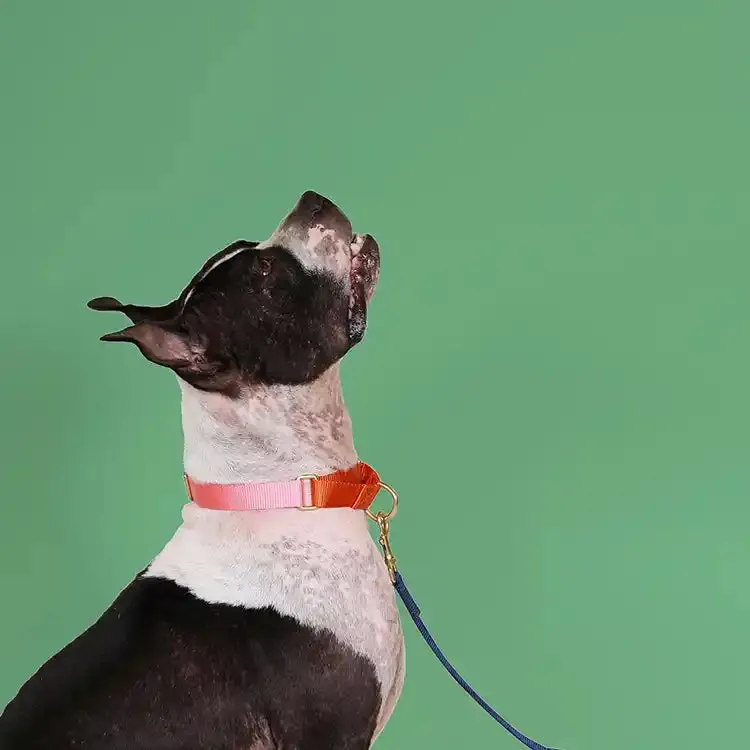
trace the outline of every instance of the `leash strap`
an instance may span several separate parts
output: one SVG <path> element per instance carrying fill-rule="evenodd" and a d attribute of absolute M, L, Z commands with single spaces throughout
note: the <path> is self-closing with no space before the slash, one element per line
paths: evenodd
<path fill-rule="evenodd" d="M 373 513 L 368 509 L 367 516 L 379 526 L 379 542 L 383 550 L 385 563 L 391 582 L 418 630 L 429 647 L 450 675 L 469 696 L 509 733 L 531 750 L 552 750 L 552 748 L 539 744 L 516 729 L 486 702 L 461 676 L 449 661 L 435 641 L 421 617 L 421 611 L 406 585 L 399 571 L 390 544 L 390 522 L 398 508 L 398 497 L 391 487 L 381 483 L 381 487 L 387 490 L 391 495 L 393 503 L 391 509 L 388 513 L 383 512 Z"/>
<path fill-rule="evenodd" d="M 419 607 L 406 586 L 400 572 L 396 571 L 396 578 L 393 585 L 417 628 L 432 652 L 446 669 L 450 675 L 489 715 L 509 732 L 518 740 L 532 750 L 553 750 L 545 745 L 541 745 L 517 730 L 511 723 L 507 721 L 464 680 L 440 649 L 424 623 Z"/>
<path fill-rule="evenodd" d="M 434 654 L 452 677 L 464 691 L 498 723 L 504 727 L 507 731 L 531 750 L 553 750 L 527 737 L 514 727 L 497 712 L 466 682 L 448 660 L 433 638 L 421 617 L 421 612 L 417 604 L 407 587 L 400 573 L 395 571 L 394 587 L 418 630 Z"/>

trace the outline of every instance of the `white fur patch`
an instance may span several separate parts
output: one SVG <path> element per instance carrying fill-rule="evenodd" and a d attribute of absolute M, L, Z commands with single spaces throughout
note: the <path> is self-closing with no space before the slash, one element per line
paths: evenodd
<path fill-rule="evenodd" d="M 323 271 L 342 281 L 348 277 L 351 258 L 351 238 L 343 236 L 333 229 L 318 223 L 308 227 L 299 224 L 292 213 L 281 223 L 270 237 L 259 245 L 260 249 L 276 245 L 281 246 L 289 250 L 306 269 L 312 271 Z"/>
<path fill-rule="evenodd" d="M 212 511 L 190 504 L 183 508 L 183 524 L 151 565 L 145 575 L 168 578 L 184 586 L 205 601 L 252 608 L 271 607 L 311 627 L 324 628 L 372 662 L 381 684 L 382 701 L 376 737 L 394 709 L 404 681 L 404 644 L 394 593 L 380 552 L 370 535 L 363 511 L 325 509 L 313 511 L 285 510 L 249 512 Z M 186 473 L 199 481 L 225 483 L 282 481 L 310 473 L 321 475 L 354 465 L 358 461 L 352 438 L 351 422 L 342 398 L 339 368 L 336 364 L 315 381 L 304 385 L 257 387 L 240 399 L 200 391 L 181 381 Z"/>
<path fill-rule="evenodd" d="M 372 661 L 381 685 L 382 703 L 377 732 L 381 730 L 393 709 L 404 680 L 404 657 L 403 638 L 393 592 L 380 552 L 368 533 L 366 517 L 362 511 L 328 509 L 307 512 L 294 510 L 248 512 L 212 511 L 190 504 L 183 507 L 183 523 L 167 546 L 153 561 L 145 575 L 170 579 L 187 588 L 203 601 L 252 608 L 270 607 L 311 627 L 330 630 L 343 643 Z"/>
<path fill-rule="evenodd" d="M 351 422 L 343 401 L 338 364 L 334 365 L 313 383 L 293 386 L 257 386 L 248 398 L 229 399 L 220 394 L 199 391 L 178 379 L 182 394 L 182 422 L 185 439 L 184 462 L 186 472 L 197 481 L 225 483 L 280 481 L 311 473 L 321 475 L 354 465 L 358 460 L 353 444 Z"/>

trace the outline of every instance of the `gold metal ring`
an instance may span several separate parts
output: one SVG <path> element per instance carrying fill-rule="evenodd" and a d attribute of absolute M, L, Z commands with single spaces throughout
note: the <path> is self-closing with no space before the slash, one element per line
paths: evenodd
<path fill-rule="evenodd" d="M 369 508 L 365 511 L 368 518 L 377 523 L 379 517 L 382 519 L 389 520 L 395 516 L 398 510 L 398 495 L 392 487 L 381 481 L 379 484 L 379 488 L 386 491 L 392 497 L 392 506 L 388 513 L 379 512 L 378 514 L 374 514 Z"/>

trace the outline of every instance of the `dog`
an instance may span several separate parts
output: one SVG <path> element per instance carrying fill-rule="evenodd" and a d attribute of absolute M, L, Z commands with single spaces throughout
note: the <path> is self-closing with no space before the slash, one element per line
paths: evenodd
<path fill-rule="evenodd" d="M 256 510 L 216 509 L 192 501 L 183 507 L 181 525 L 166 546 L 120 594 L 98 621 L 46 663 L 22 687 L 0 717 L 0 750 L 359 750 L 372 745 L 392 713 L 404 682 L 404 644 L 394 594 L 383 560 L 369 533 L 365 512 L 355 507 L 327 507 L 304 513 L 289 507 Z M 308 190 L 265 242 L 236 241 L 209 259 L 177 298 L 162 308 L 123 304 L 111 296 L 90 301 L 89 308 L 125 313 L 132 325 L 101 340 L 134 343 L 147 360 L 173 370 L 181 390 L 185 472 L 189 489 L 281 486 L 351 470 L 359 464 L 340 384 L 339 360 L 364 337 L 368 306 L 380 272 L 379 247 L 371 235 L 353 233 L 350 221 L 332 201 Z"/>

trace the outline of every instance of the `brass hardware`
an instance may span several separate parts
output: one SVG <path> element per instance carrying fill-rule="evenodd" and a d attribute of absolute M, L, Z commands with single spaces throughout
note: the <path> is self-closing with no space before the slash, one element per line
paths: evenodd
<path fill-rule="evenodd" d="M 390 510 L 386 513 L 382 512 L 374 513 L 367 508 L 366 513 L 367 517 L 378 525 L 379 529 L 379 536 L 378 541 L 382 548 L 386 565 L 391 583 L 395 584 L 397 567 L 396 563 L 396 559 L 392 551 L 390 543 L 390 520 L 396 515 L 398 508 L 398 496 L 394 489 L 385 483 L 380 482 L 380 488 L 388 492 L 392 499 L 392 505 Z"/>

